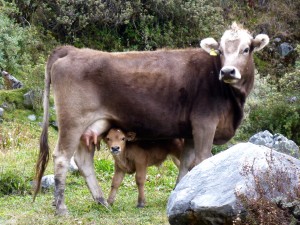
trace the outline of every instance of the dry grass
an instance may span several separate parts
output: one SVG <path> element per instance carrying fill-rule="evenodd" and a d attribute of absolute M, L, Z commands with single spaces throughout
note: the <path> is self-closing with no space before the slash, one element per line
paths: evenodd
<path fill-rule="evenodd" d="M 292 202 L 300 199 L 300 195 L 299 184 L 295 184 L 295 181 L 300 180 L 300 175 L 296 167 L 284 168 L 274 164 L 279 163 L 274 161 L 271 152 L 271 154 L 266 156 L 268 167 L 263 173 L 257 172 L 258 167 L 255 168 L 255 161 L 250 165 L 245 165 L 242 174 L 244 176 L 249 180 L 253 180 L 255 185 L 247 187 L 247 192 L 242 194 L 237 192 L 236 194 L 242 205 L 245 210 L 240 216 L 239 214 L 233 224 L 238 225 L 242 224 L 246 225 L 260 224 L 267 225 L 275 225 L 279 224 L 286 225 L 298 224 L 293 215 L 293 209 L 280 206 L 279 203 L 280 203 L 279 199 L 284 200 L 286 202 Z M 290 187 L 294 187 L 292 192 Z M 300 207 L 299 202 L 298 203 L 298 207 Z"/>

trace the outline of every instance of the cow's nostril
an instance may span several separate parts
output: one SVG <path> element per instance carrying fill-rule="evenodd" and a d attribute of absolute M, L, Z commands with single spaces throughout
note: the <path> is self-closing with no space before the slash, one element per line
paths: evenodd
<path fill-rule="evenodd" d="M 120 147 L 118 146 L 113 146 L 112 148 L 111 146 L 111 151 L 114 152 L 118 152 L 120 149 Z"/>
<path fill-rule="evenodd" d="M 227 76 L 234 77 L 235 77 L 236 73 L 236 72 L 235 68 L 224 68 L 222 69 L 221 70 L 221 75 L 224 77 L 229 77 Z"/>

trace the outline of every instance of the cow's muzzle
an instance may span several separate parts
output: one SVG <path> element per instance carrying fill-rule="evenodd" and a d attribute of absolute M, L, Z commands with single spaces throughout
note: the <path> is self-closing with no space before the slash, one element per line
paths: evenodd
<path fill-rule="evenodd" d="M 219 75 L 219 79 L 224 81 L 226 83 L 235 83 L 239 80 L 241 79 L 241 75 L 239 71 L 236 67 L 232 66 L 224 66 L 220 71 Z"/>
<path fill-rule="evenodd" d="M 121 152 L 120 149 L 122 149 L 118 146 L 114 146 L 112 147 L 111 148 L 111 153 L 115 155 L 119 154 Z"/>

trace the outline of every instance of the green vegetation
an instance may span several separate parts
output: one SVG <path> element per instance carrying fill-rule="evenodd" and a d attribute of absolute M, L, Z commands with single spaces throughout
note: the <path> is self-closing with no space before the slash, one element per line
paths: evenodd
<path fill-rule="evenodd" d="M 4 122 L 1 127 L 0 164 L 0 224 L 11 224 L 101 224 L 105 225 L 124 224 L 167 224 L 166 207 L 168 197 L 174 186 L 176 181 L 177 169 L 171 160 L 166 161 L 161 167 L 149 167 L 148 172 L 147 181 L 145 187 L 147 206 L 143 209 L 136 209 L 137 191 L 134 175 L 127 175 L 124 180 L 119 190 L 116 201 L 110 211 L 94 202 L 90 193 L 82 177 L 77 173 L 69 173 L 67 178 L 66 193 L 66 202 L 69 208 L 70 215 L 66 217 L 55 217 L 52 205 L 53 197 L 53 190 L 45 191 L 37 196 L 36 200 L 33 204 L 32 199 L 30 182 L 34 176 L 34 168 L 36 159 L 38 155 L 38 138 L 40 130 L 39 126 L 33 122 L 25 122 L 16 118 L 13 122 Z M 107 198 L 110 188 L 111 180 L 113 173 L 113 162 L 109 152 L 102 146 L 101 150 L 96 152 L 95 159 L 95 168 L 99 182 Z M 50 144 L 53 150 L 57 136 L 55 130 L 50 129 Z M 53 174 L 53 165 L 51 161 L 44 174 Z"/>
<path fill-rule="evenodd" d="M 12 90 L 0 90 L 0 107 L 6 108 L 0 123 L 0 224 L 167 224 L 166 205 L 169 194 L 174 186 L 177 174 L 177 170 L 171 161 L 166 161 L 160 169 L 150 167 L 146 187 L 147 207 L 141 210 L 135 208 L 137 193 L 133 176 L 127 176 L 121 187 L 115 204 L 110 211 L 94 203 L 82 177 L 77 174 L 69 174 L 67 181 L 66 198 L 70 213 L 68 217 L 54 217 L 54 210 L 51 205 L 52 199 L 52 191 L 47 191 L 37 196 L 36 203 L 32 203 L 31 188 L 30 182 L 34 176 L 34 167 L 38 152 L 38 141 L 41 130 L 38 124 L 41 120 L 41 97 L 44 75 L 44 64 L 51 49 L 60 44 L 70 44 L 79 47 L 88 47 L 108 51 L 153 50 L 160 48 L 198 47 L 200 39 L 210 36 L 218 39 L 225 28 L 235 20 L 245 25 L 254 35 L 263 32 L 268 33 L 272 41 L 266 49 L 255 56 L 257 71 L 255 87 L 246 104 L 244 121 L 231 142 L 227 145 L 214 147 L 214 153 L 224 150 L 228 145 L 247 140 L 257 131 L 268 130 L 273 133 L 280 133 L 300 144 L 300 35 L 298 27 L 300 27 L 300 2 L 284 0 L 274 1 L 249 1 L 185 0 L 115 1 L 70 0 L 52 1 L 27 0 L 23 1 L 0 0 L 0 69 L 8 71 L 25 85 L 24 89 Z M 107 197 L 109 191 L 113 168 L 112 158 L 103 147 L 95 156 L 95 165 L 98 179 Z M 296 50 L 283 58 L 279 56 L 274 38 L 279 38 L 284 42 L 290 43 Z M 32 110 L 23 106 L 23 94 L 32 89 L 37 96 Z M 50 146 L 53 151 L 58 131 L 50 128 Z M 37 115 L 37 121 L 31 122 L 27 117 L 32 114 Z M 54 173 L 51 162 L 47 169 L 46 174 Z M 51 108 L 51 122 L 55 121 L 55 111 Z M 0 76 L 0 87 L 4 84 Z"/>

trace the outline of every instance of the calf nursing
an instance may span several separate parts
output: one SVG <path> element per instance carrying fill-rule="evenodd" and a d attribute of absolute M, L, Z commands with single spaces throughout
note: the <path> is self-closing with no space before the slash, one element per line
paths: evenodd
<path fill-rule="evenodd" d="M 183 148 L 183 139 L 176 139 L 153 141 L 140 141 L 130 142 L 135 138 L 135 134 L 131 132 L 125 133 L 118 129 L 111 129 L 104 140 L 107 144 L 115 162 L 115 169 L 112 181 L 111 189 L 108 200 L 109 205 L 115 201 L 117 191 L 126 173 L 131 174 L 135 172 L 135 178 L 138 189 L 138 200 L 137 207 L 144 207 L 145 205 L 144 185 L 146 179 L 147 167 L 154 165 L 158 166 L 170 155 L 174 156 L 176 160 L 173 162 L 178 166 L 180 155 Z"/>

